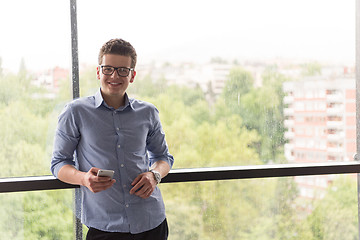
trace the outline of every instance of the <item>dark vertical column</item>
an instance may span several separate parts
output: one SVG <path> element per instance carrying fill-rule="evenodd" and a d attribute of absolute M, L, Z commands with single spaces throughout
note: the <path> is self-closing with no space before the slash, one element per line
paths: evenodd
<path fill-rule="evenodd" d="M 70 8 L 71 26 L 71 30 L 72 64 L 72 93 L 73 99 L 79 98 L 80 94 L 79 93 L 79 72 L 78 49 L 78 43 L 77 20 L 77 7 L 76 0 L 70 0 Z M 76 217 L 81 215 L 80 214 L 81 209 L 80 208 L 78 199 L 80 195 L 80 189 L 76 188 L 73 193 L 74 215 L 74 232 L 76 240 L 82 240 L 82 225 L 81 221 Z"/>
<path fill-rule="evenodd" d="M 77 9 L 76 0 L 70 0 L 71 23 L 71 37 L 72 57 L 72 85 L 73 99 L 79 98 L 79 71 L 78 50 L 78 42 L 77 21 Z"/>

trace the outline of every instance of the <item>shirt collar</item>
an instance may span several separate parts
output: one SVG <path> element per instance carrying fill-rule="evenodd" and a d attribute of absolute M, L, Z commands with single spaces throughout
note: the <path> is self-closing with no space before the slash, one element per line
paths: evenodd
<path fill-rule="evenodd" d="M 132 99 L 129 98 L 127 93 L 126 92 L 124 98 L 125 96 L 125 103 L 123 108 L 121 109 L 125 109 L 127 106 L 131 106 L 129 107 L 134 110 L 133 104 L 132 103 Z"/>
<path fill-rule="evenodd" d="M 96 92 L 94 98 L 95 96 L 95 106 L 96 108 L 100 107 L 103 103 L 107 106 L 106 103 L 105 103 L 101 93 L 101 89 L 99 88 L 100 89 Z M 134 107 L 132 103 L 132 99 L 128 99 L 130 98 L 128 96 L 126 92 L 125 95 L 125 104 L 123 108 L 121 109 L 125 109 L 129 104 L 130 108 L 134 110 Z"/>
<path fill-rule="evenodd" d="M 132 110 L 134 110 L 133 101 L 133 99 L 130 99 L 127 94 L 126 92 L 125 94 L 125 106 L 129 105 Z"/>

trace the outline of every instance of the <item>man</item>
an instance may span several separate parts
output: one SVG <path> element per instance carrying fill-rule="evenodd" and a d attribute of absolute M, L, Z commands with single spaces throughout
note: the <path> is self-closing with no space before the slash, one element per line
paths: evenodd
<path fill-rule="evenodd" d="M 112 39 L 103 45 L 99 54 L 99 65 L 97 69 L 97 77 L 100 81 L 100 90 L 93 96 L 77 99 L 68 104 L 60 115 L 54 143 L 54 148 L 51 167 L 52 173 L 60 180 L 68 183 L 80 185 L 81 193 L 81 217 L 82 223 L 89 227 L 87 239 L 127 239 L 150 240 L 167 240 L 168 231 L 163 200 L 159 189 L 157 185 L 163 177 L 167 175 L 173 165 L 174 159 L 169 153 L 157 110 L 152 104 L 129 98 L 126 92 L 129 85 L 134 82 L 137 57 L 136 51 L 131 44 L 121 39 Z M 96 176 L 99 169 L 115 170 L 114 178 Z"/>

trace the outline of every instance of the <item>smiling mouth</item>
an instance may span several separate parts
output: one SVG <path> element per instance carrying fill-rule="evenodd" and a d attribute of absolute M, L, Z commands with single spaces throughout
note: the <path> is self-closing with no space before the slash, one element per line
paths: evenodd
<path fill-rule="evenodd" d="M 110 82 L 108 82 L 108 84 L 113 85 L 121 85 L 123 83 Z"/>

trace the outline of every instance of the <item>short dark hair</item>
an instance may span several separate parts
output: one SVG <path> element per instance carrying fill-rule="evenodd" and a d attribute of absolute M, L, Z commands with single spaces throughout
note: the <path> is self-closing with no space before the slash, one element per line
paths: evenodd
<path fill-rule="evenodd" d="M 99 65 L 103 64 L 102 63 L 103 57 L 106 54 L 116 54 L 124 56 L 128 56 L 131 57 L 131 68 L 135 68 L 137 60 L 137 54 L 133 46 L 128 42 L 122 39 L 118 38 L 116 39 L 112 39 L 106 42 L 101 48 L 99 53 L 98 60 Z"/>

